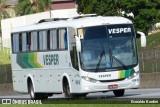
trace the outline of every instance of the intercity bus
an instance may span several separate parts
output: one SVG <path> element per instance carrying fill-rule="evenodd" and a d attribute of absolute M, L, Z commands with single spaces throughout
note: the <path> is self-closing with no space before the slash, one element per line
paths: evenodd
<path fill-rule="evenodd" d="M 140 83 L 140 74 L 137 51 L 136 42 L 136 36 L 137 34 L 141 35 L 141 46 L 145 47 L 146 43 L 146 39 L 144 33 L 140 32 L 136 32 L 131 21 L 125 18 L 121 17 L 87 16 L 80 16 L 76 17 L 63 19 L 59 18 L 51 19 L 46 19 L 42 20 L 35 24 L 14 28 L 11 33 L 11 58 L 12 68 L 13 86 L 15 91 L 22 93 L 29 93 L 32 99 L 46 99 L 54 94 L 60 94 L 64 93 L 65 97 L 85 97 L 88 93 L 103 92 L 113 91 L 113 92 L 116 97 L 123 96 L 125 92 L 125 89 L 134 89 L 139 87 Z"/>

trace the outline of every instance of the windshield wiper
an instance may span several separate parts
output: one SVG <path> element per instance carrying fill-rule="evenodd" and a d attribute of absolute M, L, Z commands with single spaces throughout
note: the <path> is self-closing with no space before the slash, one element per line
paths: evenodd
<path fill-rule="evenodd" d="M 118 62 L 121 64 L 124 69 L 128 69 L 128 68 L 124 63 L 114 56 L 112 54 L 112 58 L 113 58 Z"/>
<path fill-rule="evenodd" d="M 100 55 L 100 58 L 97 64 L 95 72 L 98 72 L 99 68 L 101 62 L 103 57 L 105 54 L 104 50 L 103 50 Z"/>
<path fill-rule="evenodd" d="M 112 68 L 113 66 L 113 58 L 119 63 L 121 64 L 124 69 L 128 69 L 128 68 L 124 63 L 114 56 L 112 54 L 110 47 L 109 48 L 109 53 L 110 53 Z"/>

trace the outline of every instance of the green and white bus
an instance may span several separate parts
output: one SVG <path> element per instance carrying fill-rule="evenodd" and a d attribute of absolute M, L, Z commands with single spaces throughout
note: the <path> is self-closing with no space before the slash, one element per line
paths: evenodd
<path fill-rule="evenodd" d="M 15 91 L 22 93 L 29 93 L 32 99 L 46 99 L 54 94 L 59 94 L 64 93 L 66 97 L 78 97 L 82 96 L 85 97 L 88 93 L 101 92 L 113 91 L 115 96 L 123 96 L 126 89 L 138 88 L 140 83 L 140 75 L 137 51 L 136 44 L 136 35 L 137 33 L 141 35 L 141 44 L 144 48 L 146 44 L 146 39 L 144 33 L 140 32 L 136 32 L 131 21 L 125 18 L 121 17 L 114 17 L 92 16 L 83 17 L 81 16 L 73 18 L 65 19 L 58 19 L 42 20 L 35 24 L 31 25 L 14 28 L 11 33 L 11 58 L 12 68 L 13 86 Z"/>

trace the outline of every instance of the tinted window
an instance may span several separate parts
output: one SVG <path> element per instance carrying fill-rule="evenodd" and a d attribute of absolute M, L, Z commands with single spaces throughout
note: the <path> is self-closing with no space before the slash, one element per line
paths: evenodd
<path fill-rule="evenodd" d="M 47 50 L 47 31 L 39 31 L 39 49 L 42 50 Z"/>
<path fill-rule="evenodd" d="M 50 49 L 57 49 L 58 48 L 57 45 L 58 47 L 57 42 L 57 30 L 50 30 Z"/>

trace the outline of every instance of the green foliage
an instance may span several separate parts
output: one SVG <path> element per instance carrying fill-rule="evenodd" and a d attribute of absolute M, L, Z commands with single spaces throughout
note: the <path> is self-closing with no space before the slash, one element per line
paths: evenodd
<path fill-rule="evenodd" d="M 0 37 L 1 35 L 1 20 L 7 18 L 9 18 L 10 17 L 6 10 L 7 6 L 6 4 L 6 0 L 0 0 Z"/>
<path fill-rule="evenodd" d="M 147 46 L 146 48 L 160 48 L 160 32 L 155 34 L 149 35 L 146 37 L 147 43 L 146 47 Z M 140 44 L 141 42 L 140 41 L 140 37 L 139 39 L 138 37 L 137 42 L 138 49 L 142 49 Z"/>
<path fill-rule="evenodd" d="M 120 7 L 118 6 L 120 6 L 119 2 L 120 4 L 119 0 L 76 0 L 76 2 L 78 5 L 78 12 L 81 13 L 87 14 L 91 13 L 95 13 L 99 15 L 106 15 L 110 16 L 117 15 L 117 11 L 119 11 Z"/>
<path fill-rule="evenodd" d="M 0 65 L 6 64 L 10 64 L 11 63 L 10 60 L 10 49 L 8 48 L 4 48 L 3 52 L 1 49 L 0 54 Z"/>
<path fill-rule="evenodd" d="M 118 15 L 122 16 L 122 12 L 124 11 L 125 12 L 123 15 L 123 16 L 128 18 L 133 21 L 134 25 L 137 31 L 138 30 L 143 32 L 146 34 L 148 34 L 149 30 L 151 29 L 154 24 L 160 20 L 160 0 L 76 0 L 76 2 L 78 5 L 78 12 L 81 13 L 89 14 L 91 13 L 95 13 L 99 15 L 112 16 Z M 129 13 L 133 13 L 134 15 L 134 17 L 128 16 Z"/>
<path fill-rule="evenodd" d="M 133 21 L 136 28 L 138 30 L 142 31 L 146 34 L 148 34 L 149 31 L 155 23 L 159 21 L 160 17 L 160 10 L 159 12 L 160 6 L 160 1 L 158 0 L 122 0 L 121 6 L 122 10 L 126 12 L 125 17 L 126 15 L 127 14 L 132 12 L 134 14 L 134 18 L 129 18 Z"/>
<path fill-rule="evenodd" d="M 2 19 L 10 17 L 6 10 L 7 9 L 6 0 L 0 0 L 0 20 L 2 20 Z"/>
<path fill-rule="evenodd" d="M 19 0 L 18 3 L 15 8 L 16 14 L 21 16 L 22 15 L 26 15 L 34 13 L 42 12 L 47 10 L 51 8 L 50 7 L 51 0 Z"/>

